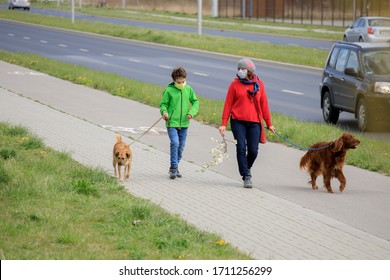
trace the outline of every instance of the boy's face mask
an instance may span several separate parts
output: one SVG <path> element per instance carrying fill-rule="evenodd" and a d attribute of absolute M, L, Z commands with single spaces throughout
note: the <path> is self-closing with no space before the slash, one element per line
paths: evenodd
<path fill-rule="evenodd" d="M 185 88 L 186 82 L 185 80 L 181 82 L 176 82 L 174 83 L 176 88 L 180 90 L 183 90 L 184 86 Z"/>
<path fill-rule="evenodd" d="M 247 71 L 248 73 L 247 69 L 239 69 L 237 72 L 237 77 L 240 77 L 238 78 L 243 79 L 247 77 Z"/>

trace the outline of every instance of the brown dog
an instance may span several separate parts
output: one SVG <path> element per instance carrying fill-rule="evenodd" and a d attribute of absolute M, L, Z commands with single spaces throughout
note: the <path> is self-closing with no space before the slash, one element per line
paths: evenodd
<path fill-rule="evenodd" d="M 344 133 L 338 139 L 332 142 L 320 142 L 313 145 L 310 147 L 319 150 L 309 150 L 301 159 L 299 168 L 304 169 L 310 173 L 311 179 L 310 183 L 313 189 L 317 189 L 316 180 L 319 175 L 323 175 L 324 185 L 329 193 L 333 193 L 330 183 L 332 178 L 337 178 L 340 183 L 339 189 L 342 193 L 346 185 L 346 178 L 343 172 L 343 168 L 346 158 L 347 151 L 350 149 L 355 149 L 359 144 L 361 142 L 349 133 Z M 329 146 L 329 147 L 320 150 L 319 148 Z"/>
<path fill-rule="evenodd" d="M 124 180 L 123 179 L 121 172 L 121 166 L 124 166 L 124 175 L 125 179 L 130 177 L 130 173 L 132 157 L 132 152 L 130 148 L 130 146 L 123 142 L 120 135 L 119 134 L 115 134 L 115 135 L 117 142 L 114 146 L 113 151 L 113 160 L 114 174 L 116 178 L 117 176 L 120 180 Z"/>

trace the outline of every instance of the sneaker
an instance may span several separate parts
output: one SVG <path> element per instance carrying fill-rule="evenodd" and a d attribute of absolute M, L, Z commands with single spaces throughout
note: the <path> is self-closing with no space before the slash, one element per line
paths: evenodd
<path fill-rule="evenodd" d="M 174 179 L 178 176 L 178 172 L 177 169 L 173 168 L 172 167 L 169 171 L 169 177 L 170 179 Z"/>
<path fill-rule="evenodd" d="M 252 188 L 253 186 L 253 182 L 252 184 L 251 178 L 250 176 L 246 176 L 244 180 L 244 188 Z"/>
<path fill-rule="evenodd" d="M 175 175 L 179 178 L 182 178 L 182 174 L 180 173 L 178 169 L 177 170 L 177 175 Z"/>

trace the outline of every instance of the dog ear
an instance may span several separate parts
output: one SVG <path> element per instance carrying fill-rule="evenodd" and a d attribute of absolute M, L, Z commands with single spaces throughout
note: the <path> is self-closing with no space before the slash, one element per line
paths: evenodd
<path fill-rule="evenodd" d="M 130 153 L 126 153 L 126 157 L 129 158 L 131 157 L 131 154 Z"/>
<path fill-rule="evenodd" d="M 340 138 L 339 138 L 333 142 L 333 144 L 331 148 L 332 153 L 333 152 L 337 152 L 342 150 L 343 148 L 343 140 L 341 136 Z"/>

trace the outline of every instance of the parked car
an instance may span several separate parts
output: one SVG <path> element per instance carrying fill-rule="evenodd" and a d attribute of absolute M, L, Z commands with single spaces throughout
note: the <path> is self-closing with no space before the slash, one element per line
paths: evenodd
<path fill-rule="evenodd" d="M 390 41 L 390 18 L 386 17 L 361 17 L 355 21 L 352 25 L 345 30 L 343 40 L 347 42 L 386 42 Z"/>
<path fill-rule="evenodd" d="M 30 1 L 28 0 L 8 0 L 8 9 L 19 9 L 30 10 Z"/>
<path fill-rule="evenodd" d="M 353 113 L 358 122 L 358 126 L 361 131 L 369 130 L 378 124 L 383 122 L 389 124 L 390 122 L 390 43 L 359 43 L 337 42 L 333 46 L 329 54 L 323 71 L 322 80 L 320 84 L 320 94 L 321 106 L 325 122 L 335 124 L 338 122 L 340 112 L 343 111 Z"/>

